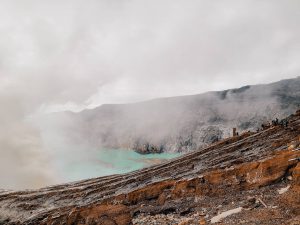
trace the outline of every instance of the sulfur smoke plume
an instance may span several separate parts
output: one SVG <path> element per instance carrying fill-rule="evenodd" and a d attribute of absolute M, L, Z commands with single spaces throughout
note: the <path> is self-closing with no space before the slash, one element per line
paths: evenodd
<path fill-rule="evenodd" d="M 31 0 L 0 0 L 0 188 L 31 188 L 58 182 L 57 177 L 59 170 L 53 162 L 52 146 L 47 143 L 56 141 L 47 126 L 42 131 L 36 127 L 38 114 L 55 111 L 70 110 L 76 111 L 101 105 L 105 103 L 119 103 L 132 102 L 159 97 L 177 96 L 238 87 L 246 85 L 270 82 L 299 75 L 300 33 L 299 27 L 300 13 L 299 2 L 295 0 L 282 1 L 276 0 L 260 1 L 246 0 L 242 2 L 238 0 L 219 1 L 199 0 L 183 1 L 177 0 L 149 1 L 131 0 L 127 1 L 95 0 L 47 0 L 43 1 Z M 46 142 L 43 134 L 49 134 Z M 62 146 L 62 151 L 70 146 Z M 72 156 L 67 150 L 65 155 Z"/>

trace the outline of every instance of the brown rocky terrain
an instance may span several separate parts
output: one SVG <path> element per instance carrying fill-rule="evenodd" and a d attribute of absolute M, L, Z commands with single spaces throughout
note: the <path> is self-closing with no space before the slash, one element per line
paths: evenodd
<path fill-rule="evenodd" d="M 48 187 L 36 190 L 12 191 L 0 191 L 0 224 L 53 225 L 63 224 L 68 225 L 78 224 L 89 225 L 164 224 L 255 224 L 300 224 L 300 110 L 286 119 L 290 123 L 285 127 L 279 125 L 268 127 L 261 131 L 255 133 L 249 132 L 220 141 L 206 148 L 203 148 L 170 161 L 126 174 L 108 176 Z"/>

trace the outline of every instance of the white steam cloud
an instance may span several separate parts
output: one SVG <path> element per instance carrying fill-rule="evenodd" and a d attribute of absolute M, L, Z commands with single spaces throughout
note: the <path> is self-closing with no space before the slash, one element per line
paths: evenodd
<path fill-rule="evenodd" d="M 137 101 L 157 97 L 190 94 L 241 86 L 247 84 L 264 83 L 299 75 L 300 41 L 299 21 L 300 17 L 300 3 L 296 0 L 281 1 L 277 0 L 259 1 L 248 0 L 204 1 L 157 0 L 151 1 L 129 0 L 71 0 L 48 0 L 44 1 L 30 0 L 0 0 L 0 7 L 0 141 L 0 188 L 38 187 L 55 181 L 55 173 L 48 155 L 48 150 L 34 126 L 27 119 L 38 111 L 57 111 L 63 109 L 76 110 L 105 103 L 116 103 Z"/>

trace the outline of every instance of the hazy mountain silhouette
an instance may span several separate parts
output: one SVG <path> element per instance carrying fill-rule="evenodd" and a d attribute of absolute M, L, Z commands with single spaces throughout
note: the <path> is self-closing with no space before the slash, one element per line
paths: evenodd
<path fill-rule="evenodd" d="M 142 153 L 157 152 L 177 152 L 194 150 L 207 145 L 220 139 L 231 135 L 231 131 L 233 127 L 237 127 L 239 133 L 248 130 L 255 130 L 260 127 L 262 123 L 269 121 L 276 118 L 282 118 L 294 112 L 300 105 L 300 77 L 293 79 L 283 80 L 275 83 L 249 86 L 245 86 L 240 88 L 194 95 L 156 99 L 139 103 L 129 104 L 108 104 L 92 109 L 76 113 L 65 112 L 56 114 L 56 118 L 67 121 L 62 128 L 72 141 L 83 143 L 96 147 L 130 148 Z"/>

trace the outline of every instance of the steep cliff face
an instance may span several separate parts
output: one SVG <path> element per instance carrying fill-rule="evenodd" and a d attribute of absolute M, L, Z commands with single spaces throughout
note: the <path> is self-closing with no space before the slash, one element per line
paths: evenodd
<path fill-rule="evenodd" d="M 245 133 L 239 136 L 222 140 L 210 146 L 164 163 L 126 174 L 103 177 L 49 187 L 36 190 L 29 190 L 16 192 L 4 191 L 0 192 L 0 220 L 2 224 L 43 224 L 52 225 L 65 224 L 69 225 L 74 224 L 90 225 L 95 224 L 117 225 L 138 224 L 211 224 L 219 222 L 226 224 L 296 224 L 300 222 L 300 162 L 300 110 L 294 115 L 288 117 L 288 127 L 273 126 L 257 133 Z"/>
<path fill-rule="evenodd" d="M 134 149 L 140 153 L 163 152 L 186 152 L 207 146 L 225 137 L 230 136 L 232 127 L 236 127 L 239 132 L 247 130 L 255 131 L 257 128 L 261 128 L 261 124 L 276 118 L 282 118 L 287 116 L 294 112 L 300 105 L 300 78 L 296 78 L 266 85 L 247 86 L 237 89 L 228 90 L 219 92 L 211 92 L 198 95 L 158 99 L 141 103 L 118 105 L 104 105 L 94 109 L 81 112 L 76 114 L 66 113 L 63 119 L 65 122 L 68 117 L 70 123 L 63 128 L 69 137 L 73 137 L 72 143 L 77 139 L 84 140 L 86 144 L 95 147 L 126 148 Z"/>

